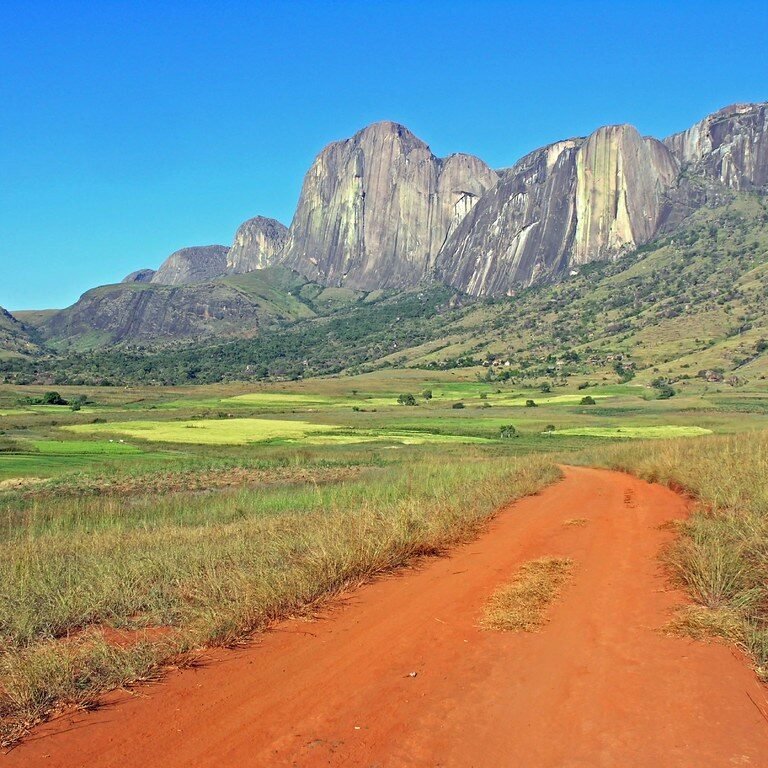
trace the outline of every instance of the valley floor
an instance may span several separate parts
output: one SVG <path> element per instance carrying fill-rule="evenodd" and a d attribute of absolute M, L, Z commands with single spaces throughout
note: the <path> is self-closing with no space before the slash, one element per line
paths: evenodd
<path fill-rule="evenodd" d="M 673 537 L 668 523 L 686 517 L 688 502 L 668 489 L 608 470 L 567 467 L 562 481 L 507 508 L 476 541 L 351 592 L 315 621 L 294 620 L 278 625 L 252 646 L 232 651 L 213 651 L 203 664 L 176 673 L 157 686 L 112 695 L 97 712 L 68 714 L 40 727 L 0 761 L 4 768 L 50 767 L 259 766 L 534 766 L 542 768 L 768 765 L 768 700 L 747 661 L 724 644 L 692 641 L 663 631 L 684 596 L 671 588 L 658 559 L 659 552 Z M 544 556 L 571 557 L 574 576 L 548 611 L 549 622 L 537 633 L 499 633 L 478 628 L 483 608 L 493 591 L 510 580 L 524 562 Z"/>

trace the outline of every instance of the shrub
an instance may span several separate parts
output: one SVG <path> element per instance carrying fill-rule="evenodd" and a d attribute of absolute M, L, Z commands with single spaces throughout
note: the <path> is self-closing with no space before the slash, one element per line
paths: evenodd
<path fill-rule="evenodd" d="M 534 400 L 531 399 L 527 399 L 529 400 L 526 400 L 525 407 L 538 407 Z"/>
<path fill-rule="evenodd" d="M 431 400 L 433 396 L 432 390 L 428 389 L 427 389 L 422 392 L 422 397 L 426 400 Z"/>
<path fill-rule="evenodd" d="M 590 396 L 585 396 L 580 401 L 581 405 L 595 405 L 596 401 Z"/>
<path fill-rule="evenodd" d="M 67 405 L 67 401 L 61 397 L 60 393 L 53 391 L 44 394 L 41 403 L 45 405 Z"/>
<path fill-rule="evenodd" d="M 397 400 L 398 404 L 408 406 L 414 406 L 417 404 L 414 395 L 410 393 L 406 393 L 400 395 Z"/>
<path fill-rule="evenodd" d="M 512 438 L 517 436 L 517 432 L 516 428 L 512 425 L 508 425 L 500 427 L 500 438 L 505 439 Z"/>
<path fill-rule="evenodd" d="M 464 403 L 462 402 L 457 402 L 452 405 L 453 410 L 454 409 L 464 409 L 465 407 Z"/>

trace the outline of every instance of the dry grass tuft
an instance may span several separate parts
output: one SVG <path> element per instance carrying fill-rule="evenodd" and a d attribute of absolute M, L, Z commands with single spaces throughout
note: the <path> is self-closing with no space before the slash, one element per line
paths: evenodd
<path fill-rule="evenodd" d="M 743 624 L 738 614 L 727 608 L 720 608 L 714 609 L 698 605 L 686 607 L 679 611 L 664 629 L 672 634 L 687 636 L 697 640 L 702 640 L 715 637 L 739 644 L 741 643 L 743 636 Z"/>
<path fill-rule="evenodd" d="M 589 521 L 584 518 L 575 518 L 564 521 L 563 525 L 570 527 L 582 527 L 586 525 Z"/>
<path fill-rule="evenodd" d="M 545 610 L 557 597 L 563 585 L 571 575 L 573 561 L 569 558 L 544 557 L 522 565 L 514 581 L 494 592 L 487 605 L 480 624 L 483 629 L 503 631 L 535 631 L 546 623 Z"/>

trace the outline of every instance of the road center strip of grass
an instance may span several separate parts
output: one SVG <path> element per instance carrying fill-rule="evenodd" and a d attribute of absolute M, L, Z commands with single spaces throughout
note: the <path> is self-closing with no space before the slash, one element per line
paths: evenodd
<path fill-rule="evenodd" d="M 570 558 L 544 557 L 524 563 L 511 583 L 500 588 L 492 595 L 485 608 L 481 621 L 481 628 L 500 631 L 521 631 L 532 632 L 542 627 L 546 622 L 546 610 L 557 597 L 572 571 L 573 562 Z"/>

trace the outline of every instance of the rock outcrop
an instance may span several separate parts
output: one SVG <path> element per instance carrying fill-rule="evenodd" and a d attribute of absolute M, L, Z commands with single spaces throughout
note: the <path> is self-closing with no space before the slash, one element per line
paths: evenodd
<path fill-rule="evenodd" d="M 663 141 L 688 172 L 716 180 L 733 190 L 764 190 L 768 185 L 768 103 L 756 104 L 740 104 L 727 107 L 707 117 L 686 131 L 672 135 Z"/>
<path fill-rule="evenodd" d="M 572 266 L 617 257 L 652 238 L 667 215 L 666 191 L 678 175 L 678 162 L 662 143 L 642 136 L 629 125 L 601 127 L 587 138 L 561 141 L 531 153 L 506 172 L 495 187 L 485 194 L 449 239 L 437 258 L 436 271 L 437 277 L 473 295 L 496 295 L 511 292 L 514 287 L 556 277 Z"/>
<path fill-rule="evenodd" d="M 466 155 L 454 155 L 446 159 L 435 158 L 427 145 L 404 127 L 393 122 L 380 122 L 367 127 L 348 140 L 333 143 L 322 151 L 306 174 L 297 210 L 292 223 L 282 262 L 308 277 L 329 285 L 367 290 L 411 286 L 427 275 L 445 239 L 482 195 L 495 185 L 498 175 L 479 159 Z"/>
<path fill-rule="evenodd" d="M 241 274 L 273 266 L 278 262 L 288 238 L 288 228 L 277 220 L 259 216 L 248 220 L 241 225 L 236 232 L 233 244 L 226 257 L 226 269 L 228 273 Z"/>
<path fill-rule="evenodd" d="M 221 245 L 211 245 L 209 246 L 197 246 L 180 249 L 169 256 L 151 278 L 150 283 L 176 286 L 194 284 L 208 281 L 226 274 L 228 247 Z"/>
<path fill-rule="evenodd" d="M 151 281 L 156 272 L 154 269 L 140 269 L 129 274 L 120 282 L 125 283 L 146 283 Z"/>
<path fill-rule="evenodd" d="M 20 321 L 4 308 L 0 307 L 0 351 L 6 355 L 22 356 L 35 355 L 41 351 L 37 341 L 33 338 L 34 330 Z"/>
<path fill-rule="evenodd" d="M 306 279 L 280 267 L 247 275 L 231 276 L 209 282 L 175 286 L 133 282 L 99 287 L 86 292 L 74 305 L 51 315 L 40 324 L 39 331 L 44 339 L 76 344 L 80 348 L 140 344 L 161 345 L 183 340 L 203 340 L 215 337 L 249 337 L 259 332 L 264 326 L 314 316 L 314 312 L 292 294 L 306 285 Z"/>

